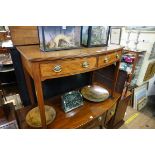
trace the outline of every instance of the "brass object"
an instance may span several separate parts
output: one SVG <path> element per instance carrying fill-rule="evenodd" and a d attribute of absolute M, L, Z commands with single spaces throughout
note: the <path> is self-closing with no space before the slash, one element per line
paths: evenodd
<path fill-rule="evenodd" d="M 40 112 L 38 107 L 34 107 L 36 108 L 31 109 L 26 116 L 26 121 L 29 126 L 37 128 L 42 127 L 41 123 Z M 54 108 L 51 106 L 45 105 L 45 111 L 46 119 L 46 123 L 47 125 L 51 123 L 52 123 L 56 116 L 56 112 Z"/>
<path fill-rule="evenodd" d="M 116 54 L 116 58 L 119 59 L 119 54 Z"/>
<path fill-rule="evenodd" d="M 86 61 L 82 63 L 82 67 L 84 68 L 88 68 L 89 67 L 89 63 Z"/>
<path fill-rule="evenodd" d="M 54 65 L 53 71 L 58 73 L 59 72 L 63 71 L 62 70 L 62 69 L 61 65 L 56 65 L 55 67 Z"/>
<path fill-rule="evenodd" d="M 107 56 L 104 60 L 104 61 L 106 64 L 109 60 Z"/>
<path fill-rule="evenodd" d="M 107 99 L 108 99 L 109 95 L 109 94 L 108 90 L 100 86 L 96 85 L 89 85 L 87 86 L 86 86 L 81 89 L 81 93 L 85 99 L 86 99 L 93 102 L 101 102 Z"/>
<path fill-rule="evenodd" d="M 99 118 L 98 116 L 98 121 L 101 121 L 102 120 L 102 116 L 100 116 Z"/>

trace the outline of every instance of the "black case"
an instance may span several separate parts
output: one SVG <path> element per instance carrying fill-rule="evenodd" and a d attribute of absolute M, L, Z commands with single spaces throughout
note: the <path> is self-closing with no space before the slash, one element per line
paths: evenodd
<path fill-rule="evenodd" d="M 108 28 L 106 34 L 106 43 L 101 44 L 91 45 L 92 33 L 93 26 L 88 26 L 88 35 L 87 33 L 88 37 L 87 35 L 88 40 L 87 38 L 87 44 L 83 44 L 82 40 L 83 36 L 83 26 L 81 29 L 81 45 L 85 46 L 86 47 L 103 47 L 108 45 L 109 36 L 110 32 L 110 25 Z"/>

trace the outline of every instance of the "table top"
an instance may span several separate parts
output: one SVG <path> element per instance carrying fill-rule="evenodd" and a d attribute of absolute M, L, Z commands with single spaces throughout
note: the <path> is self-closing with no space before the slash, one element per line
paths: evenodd
<path fill-rule="evenodd" d="M 54 60 L 59 59 L 72 58 L 88 56 L 98 55 L 102 54 L 106 54 L 108 53 L 117 51 L 123 49 L 123 47 L 119 45 L 110 45 L 106 47 L 101 47 L 83 48 L 77 49 L 65 50 L 57 51 L 45 52 L 41 51 L 39 45 L 32 45 L 30 46 L 18 46 L 17 49 L 26 60 L 34 62 L 37 62 L 45 60 Z"/>

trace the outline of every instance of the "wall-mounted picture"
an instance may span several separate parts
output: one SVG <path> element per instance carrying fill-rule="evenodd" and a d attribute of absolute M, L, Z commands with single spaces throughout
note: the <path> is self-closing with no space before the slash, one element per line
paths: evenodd
<path fill-rule="evenodd" d="M 131 30 L 144 31 L 155 31 L 155 26 L 126 26 L 126 30 Z"/>
<path fill-rule="evenodd" d="M 121 36 L 121 29 L 122 31 L 121 27 L 111 27 L 110 32 L 110 44 L 118 44 L 116 45 L 120 44 Z"/>

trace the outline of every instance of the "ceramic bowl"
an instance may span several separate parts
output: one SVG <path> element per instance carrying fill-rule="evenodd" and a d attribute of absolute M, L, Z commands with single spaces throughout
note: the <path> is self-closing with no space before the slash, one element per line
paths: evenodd
<path fill-rule="evenodd" d="M 36 128 L 42 127 L 41 122 L 40 114 L 39 109 L 40 108 L 36 107 L 32 109 L 31 109 L 26 116 L 26 121 L 29 126 Z M 51 122 L 55 119 L 56 113 L 55 109 L 51 106 L 45 105 L 45 111 L 46 119 L 46 123 L 47 125 L 51 123 L 53 123 Z"/>
<path fill-rule="evenodd" d="M 89 100 L 90 101 L 97 102 L 101 102 L 105 100 L 109 97 L 109 93 L 108 90 L 100 86 L 96 85 L 89 85 L 87 86 L 86 86 L 81 89 L 81 93 L 85 99 Z"/>

